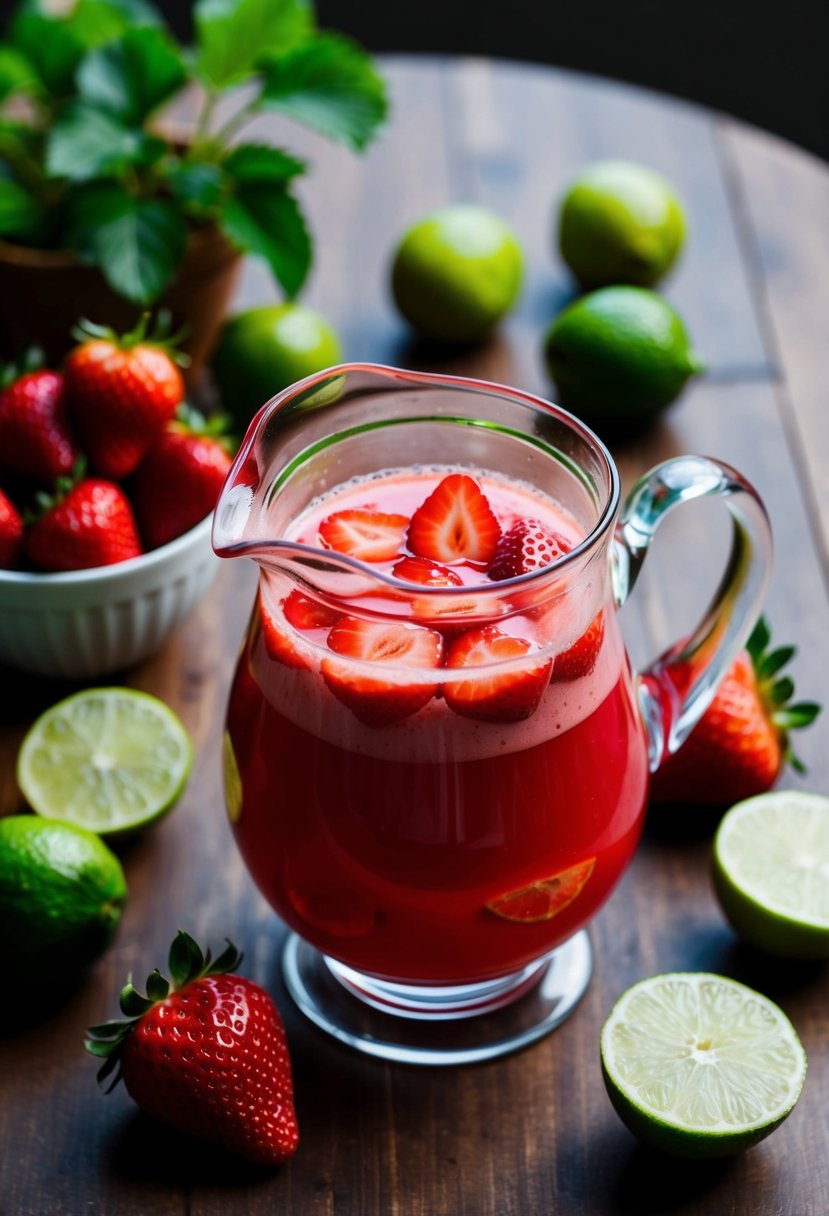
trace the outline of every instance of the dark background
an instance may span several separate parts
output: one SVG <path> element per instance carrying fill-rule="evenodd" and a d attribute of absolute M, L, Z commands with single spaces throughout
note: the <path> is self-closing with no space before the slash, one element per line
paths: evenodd
<path fill-rule="evenodd" d="M 317 0 L 319 24 L 352 34 L 372 50 L 491 54 L 558 65 L 644 85 L 720 109 L 787 138 L 829 160 L 829 0 L 780 0 L 775 4 L 754 0 L 500 0 Z M 163 0 L 158 5 L 181 38 L 189 37 L 191 0 Z M 13 0 L 0 0 L 0 21 L 15 7 Z"/>

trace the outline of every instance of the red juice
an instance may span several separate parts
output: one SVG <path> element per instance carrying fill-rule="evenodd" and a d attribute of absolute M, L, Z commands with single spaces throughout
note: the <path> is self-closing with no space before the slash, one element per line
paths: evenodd
<path fill-rule="evenodd" d="M 324 676 L 335 614 L 328 608 L 298 628 L 285 617 L 292 583 L 266 573 L 230 697 L 227 728 L 238 777 L 227 783 L 234 832 L 246 864 L 265 897 L 299 935 L 334 959 L 372 976 L 401 983 L 470 983 L 506 975 L 545 955 L 589 921 L 613 889 L 636 847 L 647 789 L 647 755 L 624 651 L 610 600 L 601 600 L 603 629 L 589 670 L 557 678 L 552 648 L 531 612 L 498 619 L 498 630 L 531 643 L 525 664 L 548 663 L 536 705 L 515 720 L 479 720 L 453 708 L 449 668 L 437 668 L 426 703 L 394 721 L 365 721 L 337 696 Z M 356 506 L 409 517 L 446 471 L 387 475 L 344 487 L 310 509 L 296 522 L 294 538 L 317 544 L 320 521 L 334 511 Z M 517 518 L 543 519 L 572 548 L 582 536 L 574 520 L 532 488 L 476 473 L 505 532 Z M 479 562 L 453 565 L 458 582 L 480 586 L 487 578 Z M 442 641 L 443 663 L 465 628 L 455 620 Z M 579 637 L 565 638 L 560 649 L 569 651 Z M 280 648 L 269 641 L 278 628 Z M 409 681 L 423 684 L 422 670 Z"/>

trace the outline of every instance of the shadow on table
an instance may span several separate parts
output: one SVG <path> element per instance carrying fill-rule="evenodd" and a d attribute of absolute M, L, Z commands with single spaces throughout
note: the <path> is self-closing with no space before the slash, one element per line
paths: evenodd
<path fill-rule="evenodd" d="M 640 1145 L 633 1149 L 624 1162 L 610 1194 L 611 1210 L 621 1216 L 667 1216 L 671 1213 L 694 1210 L 695 1204 L 715 1189 L 734 1167 L 734 1160 L 727 1158 L 705 1161 L 684 1160 L 672 1157 Z"/>

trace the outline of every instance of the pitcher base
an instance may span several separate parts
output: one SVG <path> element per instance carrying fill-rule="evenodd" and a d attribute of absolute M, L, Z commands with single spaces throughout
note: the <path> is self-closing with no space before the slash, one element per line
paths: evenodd
<path fill-rule="evenodd" d="M 300 1010 L 323 1031 L 361 1052 L 384 1059 L 423 1065 L 454 1065 L 486 1060 L 516 1051 L 549 1033 L 571 1013 L 587 988 L 592 970 L 592 952 L 588 934 L 584 929 L 547 956 L 514 975 L 490 983 L 459 986 L 406 986 L 378 981 L 331 960 L 293 933 L 287 938 L 282 961 L 285 984 Z"/>

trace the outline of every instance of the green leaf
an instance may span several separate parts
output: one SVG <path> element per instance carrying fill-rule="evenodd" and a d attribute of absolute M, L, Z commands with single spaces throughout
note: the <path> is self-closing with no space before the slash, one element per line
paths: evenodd
<path fill-rule="evenodd" d="M 314 24 L 313 11 L 309 0 L 198 0 L 194 10 L 194 20 L 197 33 L 195 71 L 209 89 L 224 89 L 249 77 L 255 70 L 263 57 L 281 53 L 309 34 Z"/>
<path fill-rule="evenodd" d="M 47 170 L 54 177 L 64 177 L 73 181 L 87 181 L 110 174 L 138 158 L 146 136 L 139 130 L 130 130 L 115 118 L 94 107 L 82 102 L 75 102 L 66 107 L 48 136 L 46 154 Z"/>
<path fill-rule="evenodd" d="M 384 82 L 375 69 L 370 56 L 356 44 L 339 35 L 327 33 L 300 44 L 266 65 L 264 90 L 261 99 L 264 107 L 286 114 L 312 127 L 328 137 L 346 142 L 356 149 L 362 149 L 375 134 L 387 111 L 387 105 Z"/>
<path fill-rule="evenodd" d="M 221 167 L 215 163 L 187 162 L 176 162 L 167 176 L 167 182 L 173 194 L 187 209 L 196 214 L 203 215 L 214 213 L 220 202 L 223 186 L 223 172 Z"/>
<path fill-rule="evenodd" d="M 19 183 L 12 178 L 0 175 L 0 236 L 9 237 L 24 240 L 32 236 L 39 230 L 43 215 L 43 211 L 39 202 Z"/>
<path fill-rule="evenodd" d="M 84 53 L 84 46 L 68 20 L 48 17 L 37 11 L 33 7 L 20 10 L 10 26 L 10 40 L 13 46 L 24 55 L 32 66 L 45 92 L 55 98 L 65 97 L 73 91 L 75 71 Z"/>
<path fill-rule="evenodd" d="M 783 709 L 774 712 L 773 717 L 774 723 L 784 730 L 800 729 L 811 725 L 819 715 L 822 707 L 818 704 L 813 702 L 802 702 L 794 705 L 787 706 Z"/>
<path fill-rule="evenodd" d="M 172 199 L 140 199 L 128 194 L 117 182 L 94 182 L 75 193 L 68 237 L 71 247 L 85 260 L 98 265 L 114 290 L 131 301 L 146 306 L 158 299 L 178 269 L 187 239 L 186 223 Z"/>
<path fill-rule="evenodd" d="M 225 201 L 219 216 L 223 232 L 233 244 L 242 250 L 267 261 L 274 275 L 289 297 L 297 295 L 303 284 L 310 268 L 312 257 L 311 241 L 299 205 L 289 193 L 285 177 L 273 176 L 264 173 L 258 177 L 243 177 L 233 183 L 233 193 Z"/>
<path fill-rule="evenodd" d="M 154 1001 L 162 1001 L 169 995 L 170 987 L 169 982 L 156 968 L 148 977 L 146 986 L 147 988 L 147 996 Z"/>
<path fill-rule="evenodd" d="M 774 703 L 781 705 L 789 700 L 793 694 L 795 686 L 793 680 L 788 676 L 774 682 L 771 688 L 771 696 Z"/>
<path fill-rule="evenodd" d="M 128 125 L 140 125 L 148 115 L 181 89 L 187 76 L 181 55 L 170 37 L 162 29 L 147 27 L 130 30 L 119 39 L 91 53 L 80 66 L 77 78 L 80 95 L 84 100 L 108 111 Z"/>
<path fill-rule="evenodd" d="M 765 618 L 761 616 L 755 625 L 746 643 L 746 648 L 751 657 L 756 662 L 763 653 L 769 644 L 771 635 L 769 625 Z"/>
<path fill-rule="evenodd" d="M 201 973 L 204 967 L 204 957 L 200 948 L 193 938 L 183 931 L 179 930 L 171 945 L 168 960 L 168 964 L 174 988 L 180 989 Z"/>
<path fill-rule="evenodd" d="M 250 184 L 280 182 L 285 182 L 303 173 L 306 168 L 305 163 L 272 146 L 256 144 L 243 144 L 234 149 L 224 161 L 224 171 L 236 184 Z"/>
<path fill-rule="evenodd" d="M 794 657 L 797 649 L 793 646 L 784 646 L 764 655 L 760 656 L 757 668 L 758 677 L 762 680 L 768 679 L 779 671 Z"/>
<path fill-rule="evenodd" d="M 0 44 L 0 103 L 13 94 L 18 93 L 29 93 L 37 90 L 37 73 L 27 57 L 13 47 Z"/>
<path fill-rule="evenodd" d="M 120 1007 L 125 1017 L 130 1018 L 140 1017 L 152 1006 L 153 1002 L 136 990 L 129 980 L 120 993 Z"/>
<path fill-rule="evenodd" d="M 234 970 L 240 965 L 243 955 L 230 940 L 226 938 L 227 944 L 225 949 L 213 963 L 211 969 L 211 974 L 225 974 Z M 203 420 L 205 432 L 208 432 L 213 418 L 210 423 Z"/>
<path fill-rule="evenodd" d="M 75 35 L 87 49 L 97 48 L 133 29 L 150 26 L 158 27 L 162 24 L 160 14 L 148 0 L 77 0 L 69 20 Z"/>

